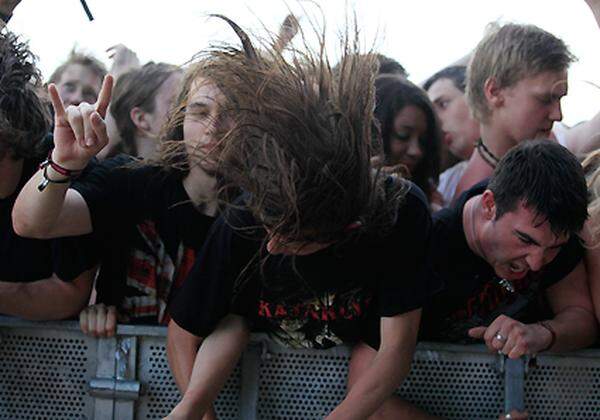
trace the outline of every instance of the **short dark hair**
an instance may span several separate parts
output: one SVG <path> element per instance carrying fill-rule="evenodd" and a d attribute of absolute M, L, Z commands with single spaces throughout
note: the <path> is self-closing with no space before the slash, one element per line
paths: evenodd
<path fill-rule="evenodd" d="M 381 75 L 375 80 L 376 94 L 376 101 L 375 116 L 378 120 L 381 132 L 381 138 L 384 155 L 387 156 L 390 152 L 390 139 L 393 133 L 395 116 L 406 106 L 413 105 L 422 110 L 426 117 L 427 129 L 426 133 L 420 141 L 420 145 L 423 149 L 423 157 L 411 177 L 416 184 L 428 194 L 431 192 L 430 180 L 437 182 L 440 170 L 441 131 L 432 105 L 426 94 L 422 89 L 405 79 L 396 75 Z"/>
<path fill-rule="evenodd" d="M 448 79 L 452 81 L 455 87 L 464 93 L 466 86 L 466 66 L 457 65 L 455 66 L 449 66 L 437 72 L 428 79 L 423 85 L 423 90 L 428 91 L 435 82 L 441 79 Z"/>
<path fill-rule="evenodd" d="M 574 155 L 562 146 L 549 140 L 532 140 L 523 142 L 508 152 L 499 163 L 488 185 L 488 189 L 492 191 L 495 198 L 497 219 L 508 212 L 514 211 L 521 201 L 525 206 L 535 209 L 536 213 L 549 221 L 552 230 L 556 235 L 577 233 L 581 230 L 588 216 L 588 193 L 583 168 Z"/>
<path fill-rule="evenodd" d="M 376 57 L 379 64 L 378 75 L 387 74 L 393 74 L 401 76 L 407 78 L 408 74 L 405 68 L 397 61 L 389 57 L 382 54 L 376 54 Z"/>
<path fill-rule="evenodd" d="M 39 97 L 38 92 L 41 88 L 41 75 L 35 64 L 36 58 L 29 49 L 27 43 L 23 42 L 14 34 L 4 29 L 0 33 L 0 158 L 6 151 L 10 151 L 15 159 L 38 157 L 42 151 L 42 140 L 48 134 L 50 127 L 50 114 L 46 103 Z"/>

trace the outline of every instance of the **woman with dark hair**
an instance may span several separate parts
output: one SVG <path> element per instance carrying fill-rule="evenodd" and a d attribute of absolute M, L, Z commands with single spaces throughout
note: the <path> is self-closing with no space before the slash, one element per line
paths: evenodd
<path fill-rule="evenodd" d="M 441 132 L 431 103 L 423 90 L 404 78 L 393 75 L 382 75 L 375 80 L 376 94 L 376 102 L 375 115 L 379 123 L 383 148 L 383 155 L 378 162 L 384 166 L 391 166 L 402 165 L 408 173 L 409 178 L 425 192 L 431 202 L 438 202 L 434 198 L 440 170 L 440 156 Z"/>

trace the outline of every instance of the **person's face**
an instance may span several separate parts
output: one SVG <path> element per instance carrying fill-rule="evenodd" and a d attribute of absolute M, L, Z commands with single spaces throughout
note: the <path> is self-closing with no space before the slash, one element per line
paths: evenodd
<path fill-rule="evenodd" d="M 146 116 L 150 128 L 149 132 L 157 138 L 166 120 L 172 105 L 175 96 L 178 91 L 182 78 L 181 72 L 174 72 L 161 84 L 154 98 L 154 111 Z"/>
<path fill-rule="evenodd" d="M 102 79 L 87 67 L 80 64 L 69 64 L 62 74 L 60 79 L 56 84 L 59 93 L 65 106 L 74 105 L 78 105 L 82 102 L 86 102 L 92 104 L 96 102 L 102 83 Z"/>
<path fill-rule="evenodd" d="M 202 157 L 208 155 L 216 147 L 217 143 L 216 133 L 221 124 L 225 123 L 219 114 L 221 110 L 219 105 L 222 101 L 223 97 L 221 92 L 216 86 L 205 79 L 200 78 L 192 83 L 184 116 L 183 125 L 183 136 L 187 152 L 192 158 L 193 163 L 199 163 L 204 170 L 211 172 L 215 170 L 215 164 Z"/>
<path fill-rule="evenodd" d="M 387 156 L 388 163 L 392 165 L 399 164 L 404 164 L 412 174 L 423 157 L 423 150 L 420 142 L 427 130 L 426 114 L 419 108 L 413 105 L 407 105 L 396 114 L 393 124 L 393 129 L 389 141 L 389 156 Z"/>
<path fill-rule="evenodd" d="M 496 209 L 493 198 L 493 194 L 489 190 L 484 193 L 483 201 L 485 220 L 481 235 L 481 246 L 486 260 L 494 269 L 497 275 L 508 280 L 515 280 L 523 278 L 530 271 L 538 271 L 556 257 L 561 248 L 569 239 L 569 235 L 556 236 L 552 231 L 549 222 L 542 216 L 537 215 L 533 209 L 524 206 L 522 201 L 514 211 L 506 213 L 499 218 L 495 219 Z"/>
<path fill-rule="evenodd" d="M 531 77 L 524 78 L 511 87 L 503 88 L 499 90 L 497 106 L 493 112 L 493 119 L 498 121 L 502 129 L 515 143 L 536 138 L 549 138 L 553 123 L 562 119 L 562 114 L 560 101 L 567 93 L 567 71 L 553 72 L 547 71 Z"/>
<path fill-rule="evenodd" d="M 443 78 L 435 81 L 430 87 L 428 91 L 428 95 L 441 122 L 444 140 L 452 154 L 461 159 L 469 159 L 473 151 L 475 143 L 480 136 L 479 122 L 472 117 L 463 92 L 457 88 L 452 80 L 447 78 Z"/>

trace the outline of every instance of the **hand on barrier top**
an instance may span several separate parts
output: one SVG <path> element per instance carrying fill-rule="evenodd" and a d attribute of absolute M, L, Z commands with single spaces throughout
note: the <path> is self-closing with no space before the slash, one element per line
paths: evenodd
<path fill-rule="evenodd" d="M 89 335 L 96 337 L 113 337 L 116 331 L 117 321 L 117 311 L 115 306 L 106 306 L 101 303 L 99 304 L 91 305 L 80 312 L 80 326 L 83 333 Z"/>
<path fill-rule="evenodd" d="M 509 317 L 504 315 L 500 315 L 487 327 L 483 326 L 473 328 L 468 331 L 469 336 L 475 338 L 484 340 L 487 347 L 493 351 L 499 351 L 506 355 L 511 359 L 515 359 L 525 355 L 535 354 L 547 348 L 549 343 L 552 338 L 550 332 L 538 324 L 524 324 Z"/>
<path fill-rule="evenodd" d="M 82 170 L 87 164 L 108 142 L 108 137 L 104 120 L 111 97 L 113 82 L 112 76 L 108 75 L 104 79 L 103 84 L 96 103 L 92 105 L 84 102 L 76 106 L 71 105 L 65 109 L 64 104 L 54 83 L 49 85 L 48 90 L 55 113 L 55 119 L 54 138 L 55 148 L 52 155 L 52 160 L 59 165 L 70 170 Z"/>

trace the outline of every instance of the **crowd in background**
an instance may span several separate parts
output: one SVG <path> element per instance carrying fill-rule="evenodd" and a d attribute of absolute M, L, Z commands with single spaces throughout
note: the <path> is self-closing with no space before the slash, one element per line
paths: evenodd
<path fill-rule="evenodd" d="M 111 47 L 113 66 L 109 70 L 96 58 L 76 51 L 44 82 L 24 38 L 3 27 L 0 38 L 0 313 L 32 320 L 79 319 L 83 332 L 100 338 L 114 335 L 118 323 L 168 325 L 168 360 L 183 397 L 168 418 L 215 418 L 212 404 L 253 332 L 264 332 L 287 347 L 324 349 L 344 343 L 353 346 L 346 397 L 327 419 L 433 417 L 393 394 L 408 373 L 417 340 L 423 339 L 459 343 L 480 342 L 513 358 L 549 351 L 572 351 L 596 343 L 600 313 L 600 115 L 571 128 L 562 123 L 561 99 L 567 94 L 567 71 L 575 58 L 562 40 L 533 24 L 491 25 L 471 55 L 439 71 L 419 85 L 410 81 L 404 67 L 395 59 L 358 48 L 358 27 L 347 29 L 342 56 L 330 64 L 324 45 L 299 49 L 289 42 L 302 34 L 299 20 L 290 14 L 269 40 L 258 42 L 225 16 L 214 17 L 239 36 L 240 45 L 225 45 L 202 52 L 183 67 L 151 61 L 142 65 L 134 52 L 122 45 Z M 0 18 L 7 22 L 19 1 L 0 2 Z M 600 24 L 600 1 L 585 0 Z M 527 413 L 511 412 L 500 418 L 527 418 Z"/>

